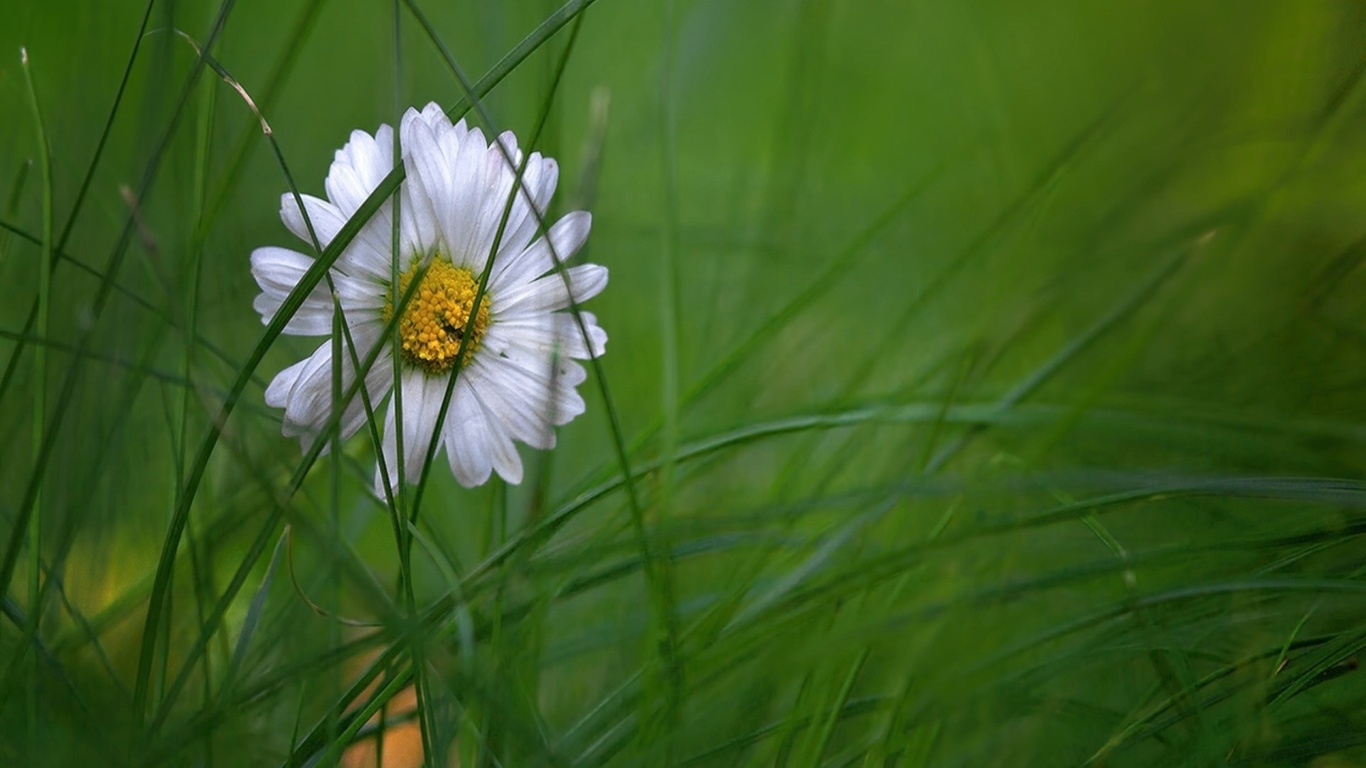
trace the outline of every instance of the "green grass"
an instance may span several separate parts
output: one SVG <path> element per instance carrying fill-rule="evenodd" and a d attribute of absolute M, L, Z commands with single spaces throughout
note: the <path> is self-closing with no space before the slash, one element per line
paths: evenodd
<path fill-rule="evenodd" d="M 971 2 L 647 0 L 452 2 L 117 0 L 60 5 L 18 0 L 0 13 L 0 480 L 0 765 L 324 765 L 399 764 L 464 765 L 1099 766 L 1366 765 L 1366 711 L 1357 666 L 1366 645 L 1366 271 L 1366 12 L 1357 2 Z M 385 501 L 373 497 L 374 431 L 300 451 L 261 396 L 270 378 L 319 344 L 260 324 L 247 257 L 259 245 L 295 246 L 277 217 L 280 193 L 316 194 L 344 140 L 432 100 L 560 159 L 561 181 L 549 218 L 588 207 L 595 221 L 583 258 L 611 269 L 610 287 L 589 304 L 611 339 L 582 388 L 589 412 L 561 430 L 556 452 L 523 451 L 525 483 L 460 489 L 438 457 L 423 483 Z M 376 206 L 403 181 L 394 174 L 371 201 Z"/>

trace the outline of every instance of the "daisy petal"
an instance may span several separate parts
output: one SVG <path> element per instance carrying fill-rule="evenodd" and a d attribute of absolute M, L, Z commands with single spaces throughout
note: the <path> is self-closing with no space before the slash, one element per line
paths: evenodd
<path fill-rule="evenodd" d="M 496 300 L 492 309 L 509 317 L 524 314 L 560 311 L 570 306 L 570 293 L 565 284 L 567 276 L 576 303 L 587 301 L 602 291 L 607 284 L 608 270 L 600 265 L 584 264 L 567 269 L 563 276 L 558 273 L 548 274 L 529 283 L 493 294 Z"/>
<path fill-rule="evenodd" d="M 484 181 L 479 213 L 472 217 L 473 226 L 466 245 L 468 261 L 482 271 L 497 238 L 498 230 L 516 182 L 516 171 L 523 160 L 521 152 L 517 149 L 515 137 L 509 132 L 505 132 L 484 151 L 481 177 Z M 499 254 L 506 248 L 506 243 L 499 241 Z M 519 197 L 525 198 L 525 194 L 519 193 Z M 509 222 L 513 212 L 509 210 Z"/>
<path fill-rule="evenodd" d="M 498 388 L 491 385 L 480 366 L 476 365 L 464 371 L 458 380 L 449 416 L 442 432 L 449 462 L 453 473 L 461 484 L 470 487 L 481 484 L 495 471 L 508 483 L 519 484 L 523 474 L 522 464 L 506 425 L 499 418 L 496 409 L 487 399 Z"/>
<path fill-rule="evenodd" d="M 374 136 L 359 130 L 353 132 L 347 144 L 337 152 L 324 186 L 330 201 L 347 217 L 352 216 L 392 169 L 393 150 L 392 127 L 383 124 Z"/>
<path fill-rule="evenodd" d="M 493 273 L 490 277 L 490 290 L 496 292 L 519 286 L 528 283 L 554 269 L 557 256 L 559 261 L 565 261 L 576 253 L 587 239 L 591 226 L 591 214 L 581 211 L 574 211 L 565 215 L 551 227 L 548 236 L 539 239 L 529 247 L 518 253 L 504 256 L 495 264 Z"/>
<path fill-rule="evenodd" d="M 335 263 L 334 267 L 354 276 L 387 279 L 391 271 L 390 265 L 389 204 L 385 204 L 364 226 Z M 281 219 L 288 229 L 311 247 L 314 243 L 307 226 L 311 223 L 318 240 L 317 244 L 325 249 L 345 224 L 348 217 L 336 206 L 329 202 L 307 195 L 300 195 L 304 207 L 302 212 L 293 194 L 287 193 L 281 197 Z"/>
<path fill-rule="evenodd" d="M 427 120 L 420 113 L 410 108 L 404 116 L 401 126 L 401 138 L 405 164 L 408 174 L 403 186 L 403 207 L 401 227 L 405 244 L 421 254 L 440 249 L 442 229 L 438 222 L 449 213 L 438 208 L 441 202 L 449 197 L 449 179 L 448 162 Z"/>
<path fill-rule="evenodd" d="M 450 198 L 443 207 L 450 217 L 443 222 L 452 261 L 460 265 L 466 266 L 477 272 L 481 271 L 487 255 L 486 248 L 482 253 L 473 245 L 473 239 L 478 228 L 478 218 L 483 215 L 484 169 L 483 156 L 488 149 L 480 129 L 469 129 L 461 140 L 451 169 Z"/>
<path fill-rule="evenodd" d="M 300 437 L 306 447 L 320 436 L 332 414 L 332 344 L 330 340 L 325 342 L 309 357 L 279 373 L 266 389 L 265 400 L 268 405 L 285 409 L 282 430 L 287 437 Z M 367 374 L 365 384 L 372 406 L 382 398 L 388 387 L 388 353 L 383 349 Z M 345 404 L 339 429 L 343 440 L 354 433 L 365 420 L 364 402 L 358 394 Z M 365 324 L 353 328 L 352 337 L 358 346 L 356 353 L 357 359 L 363 360 L 377 339 L 380 331 L 378 324 Z M 341 362 L 341 381 L 343 392 L 350 388 L 355 379 L 355 369 L 352 363 L 352 351 L 348 349 Z"/>
<path fill-rule="evenodd" d="M 271 322 L 285 300 L 315 261 L 311 257 L 286 249 L 273 247 L 264 247 L 254 250 L 251 257 L 252 273 L 262 291 L 252 303 L 265 325 Z M 332 332 L 333 301 L 326 280 L 321 280 L 286 324 L 282 332 L 293 335 L 326 335 Z M 331 276 L 344 312 L 356 319 L 378 319 L 384 300 L 366 283 L 334 271 Z"/>
<path fill-rule="evenodd" d="M 498 259 L 504 261 L 524 251 L 534 238 L 538 230 L 540 221 L 545 217 L 550 198 L 558 179 L 558 169 L 554 161 L 543 157 L 538 153 L 532 153 L 531 157 L 527 159 L 517 197 L 510 210 L 502 239 L 499 244 Z M 509 175 L 508 191 L 516 180 L 515 172 Z M 502 269 L 497 264 L 495 269 Z"/>
<path fill-rule="evenodd" d="M 485 483 L 492 472 L 491 444 L 497 439 L 492 426 L 470 387 L 469 379 L 463 376 L 457 381 L 450 409 L 443 433 L 444 444 L 452 473 L 464 487 L 473 487 Z"/>
<path fill-rule="evenodd" d="M 554 447 L 555 435 L 551 427 L 561 415 L 558 411 L 561 405 L 573 406 L 572 402 L 560 402 L 554 396 L 558 387 L 558 371 L 550 370 L 550 360 L 543 358 L 520 360 L 489 355 L 470 371 L 477 376 L 475 385 L 483 395 L 482 399 L 493 417 L 502 423 L 513 437 L 535 448 L 544 450 Z"/>
<path fill-rule="evenodd" d="M 443 377 L 432 377 L 416 369 L 408 369 L 402 374 L 404 458 L 406 479 L 411 483 L 415 483 L 420 479 L 424 463 L 435 432 L 436 422 L 444 397 L 447 379 Z"/>
<path fill-rule="evenodd" d="M 503 318 L 489 327 L 483 343 L 492 351 L 501 353 L 513 350 L 548 358 L 552 353 L 579 360 L 604 355 L 607 333 L 597 325 L 596 315 L 582 310 L 580 316 L 591 345 L 591 352 L 573 315 L 567 312 L 532 314 Z"/>

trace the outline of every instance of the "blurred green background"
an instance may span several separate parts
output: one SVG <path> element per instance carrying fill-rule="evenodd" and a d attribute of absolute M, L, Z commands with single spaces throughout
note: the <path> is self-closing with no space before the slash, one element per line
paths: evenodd
<path fill-rule="evenodd" d="M 600 0 L 549 37 L 533 32 L 560 7 L 544 1 L 417 3 L 435 37 L 401 4 L 357 0 L 6 1 L 0 10 L 0 530 L 8 572 L 0 628 L 0 765 L 416 765 L 410 681 L 417 670 L 433 765 L 1366 765 L 1366 702 L 1356 665 L 1365 642 L 1366 272 L 1366 7 L 1359 2 Z M 182 498 L 213 420 L 262 335 L 247 257 L 259 245 L 296 246 L 277 218 L 288 170 L 301 192 L 318 195 L 335 149 L 415 105 L 460 103 L 465 94 L 441 49 L 474 81 L 511 52 L 521 61 L 483 101 L 494 128 L 529 137 L 553 94 L 539 148 L 562 164 L 553 216 L 587 207 L 595 223 L 583 257 L 611 269 L 609 290 L 589 304 L 610 336 L 602 374 L 581 387 L 589 412 L 561 431 L 557 452 L 525 451 L 527 484 L 467 491 L 438 470 L 423 506 L 413 576 L 422 615 L 403 615 L 392 523 L 368 490 L 375 453 L 362 433 L 291 488 L 301 453 L 261 398 L 264 383 L 319 342 L 283 336 L 271 347 L 214 446 L 192 504 Z M 163 617 L 146 620 L 167 531 L 182 500 L 190 511 Z M 51 192 L 57 255 L 46 331 L 28 323 L 41 280 L 44 195 Z M 208 49 L 269 120 L 278 158 L 243 101 L 174 29 Z M 19 47 L 25 46 L 53 165 L 47 185 Z M 617 412 L 642 525 L 636 529 L 607 403 Z"/>

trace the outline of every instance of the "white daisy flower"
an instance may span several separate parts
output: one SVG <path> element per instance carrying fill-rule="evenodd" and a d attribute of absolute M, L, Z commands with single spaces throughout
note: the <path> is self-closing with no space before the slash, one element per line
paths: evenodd
<path fill-rule="evenodd" d="M 587 378 L 583 366 L 571 361 L 603 354 L 607 337 L 591 313 L 580 312 L 588 343 L 568 307 L 596 296 L 607 285 L 607 268 L 587 263 L 558 272 L 555 261 L 575 254 L 588 237 L 592 217 L 585 211 L 567 213 L 540 238 L 534 208 L 544 214 L 558 181 L 556 161 L 534 152 L 526 161 L 521 190 L 513 203 L 478 312 L 470 318 L 471 306 L 522 158 L 510 131 L 490 146 L 479 129 L 451 122 L 435 102 L 419 113 L 410 108 L 401 122 L 401 145 L 407 177 L 401 188 L 398 296 L 403 297 L 414 277 L 422 280 L 398 321 L 405 476 L 410 483 L 418 480 L 463 337 L 470 337 L 438 439 L 456 479 L 467 488 L 484 483 L 494 470 L 509 483 L 520 483 L 524 470 L 513 440 L 544 450 L 555 446 L 554 426 L 567 423 L 586 409 L 575 388 Z M 376 410 L 395 386 L 391 339 L 382 329 L 392 315 L 392 200 L 372 217 L 332 266 L 331 275 L 354 347 L 354 359 L 364 361 L 377 343 L 382 348 L 364 383 Z M 325 183 L 327 199 L 301 196 L 320 245 L 325 247 L 392 168 L 392 127 L 383 124 L 373 136 L 358 130 L 336 154 Z M 321 436 L 332 409 L 332 339 L 327 340 L 309 357 L 279 373 L 264 392 L 268 405 L 284 409 L 283 434 L 300 437 L 306 447 Z M 269 324 L 314 258 L 286 248 L 262 247 L 251 253 L 252 272 L 262 291 L 253 306 Z M 334 302 L 323 280 L 284 327 L 284 333 L 305 336 L 331 335 Z M 391 483 L 397 483 L 397 441 L 393 398 L 388 401 L 382 452 Z M 292 193 L 282 195 L 281 218 L 290 232 L 311 244 L 308 227 Z M 344 409 L 339 431 L 345 439 L 366 423 L 359 394 Z M 343 338 L 342 391 L 354 381 L 353 353 Z"/>

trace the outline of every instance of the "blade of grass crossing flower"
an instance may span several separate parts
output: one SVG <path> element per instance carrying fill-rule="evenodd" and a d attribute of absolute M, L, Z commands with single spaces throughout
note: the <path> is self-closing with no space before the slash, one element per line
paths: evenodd
<path fill-rule="evenodd" d="M 265 138 L 273 152 L 295 202 L 302 214 L 316 258 L 321 256 L 323 249 L 292 174 L 267 120 L 255 101 L 234 77 L 213 56 L 205 56 L 209 66 L 240 96 L 254 116 Z M 344 401 L 341 392 L 341 370 L 343 341 L 350 354 L 353 364 L 357 363 L 355 346 L 330 271 L 325 276 L 334 307 L 332 343 L 333 423 L 340 423 Z M 341 465 L 336 458 L 342 455 L 338 431 L 334 428 L 325 439 L 331 441 L 333 461 L 329 463 L 330 489 L 330 501 L 331 541 L 339 541 L 339 508 Z M 373 432 L 375 421 L 373 409 L 366 387 L 359 389 L 368 422 Z M 340 643 L 341 622 L 331 622 L 329 631 L 333 633 L 333 646 Z M 201 219 L 196 231 L 196 238 L 202 238 L 208 229 Z M 207 676 L 209 655 L 205 654 L 203 667 Z M 311 18 L 311 13 L 307 11 L 300 23 L 307 23 Z M 199 51 L 194 41 L 182 33 L 182 37 Z M 335 692 L 340 695 L 340 680 L 335 681 Z M 187 527 L 193 538 L 193 524 L 188 522 Z M 340 592 L 334 594 L 334 603 L 340 600 Z M 205 638 L 212 632 L 202 631 L 200 636 Z M 339 591 L 341 582 L 339 576 L 336 583 Z M 215 91 L 209 88 L 210 100 Z M 206 681 L 205 696 L 210 689 Z M 191 540 L 191 555 L 195 543 Z"/>
<path fill-rule="evenodd" d="M 396 438 L 395 453 L 396 477 L 392 478 L 393 487 L 385 493 L 393 497 L 394 503 L 392 510 L 400 555 L 400 576 L 406 592 L 405 596 L 411 604 L 412 589 L 408 559 L 409 545 L 407 541 L 404 509 L 407 498 L 403 486 L 403 480 L 406 476 L 405 464 L 411 457 L 406 456 L 406 440 Z M 395 89 L 395 129 L 392 134 L 391 159 L 394 170 L 404 168 L 401 144 L 403 106 L 401 99 L 402 48 L 399 0 L 391 2 Z M 402 378 L 401 338 L 397 324 L 388 330 L 391 348 L 392 375 L 395 386 L 391 396 L 395 418 L 395 435 L 401 437 L 404 433 L 404 413 L 401 382 Z M 390 281 L 391 289 L 390 302 L 397 307 L 399 299 L 398 290 L 402 268 L 400 261 L 400 233 L 402 210 L 402 196 L 396 193 L 392 199 L 390 243 L 391 269 Z M 423 734 L 424 755 L 427 746 L 425 724 Z M 394 315 L 399 316 L 402 310 L 395 310 Z M 383 444 L 377 444 L 377 455 Z M 417 664 L 418 675 L 423 665 Z"/>
<path fill-rule="evenodd" d="M 625 489 L 633 527 L 647 564 L 645 574 L 655 618 L 663 635 L 657 647 L 662 655 L 662 674 L 671 681 L 679 672 L 679 663 L 676 657 L 677 633 L 672 597 L 669 584 L 661 570 L 664 566 L 656 556 L 654 546 L 645 529 L 643 509 L 638 495 L 618 415 L 599 358 L 591 353 L 592 345 L 578 305 L 573 295 L 563 261 L 554 250 L 554 245 L 548 241 L 552 252 L 552 261 L 566 288 L 570 310 L 585 346 L 590 350 L 589 361 L 594 371 L 594 378 L 603 400 L 622 482 Z M 474 91 L 452 57 L 447 59 L 448 64 L 487 126 L 493 124 Z M 545 231 L 544 214 L 531 205 L 531 214 L 537 218 L 538 229 Z M 475 305 L 485 289 L 491 261 L 481 279 Z M 506 162 L 512 165 L 506 149 L 499 145 Z M 411 8 L 417 13 L 413 0 L 406 0 Z"/>
<path fill-rule="evenodd" d="M 480 111 L 485 123 L 491 126 L 492 122 L 479 101 L 476 86 L 471 86 L 451 54 L 418 7 L 409 1 L 408 7 L 427 33 L 433 44 L 438 47 L 449 66 L 456 75 L 471 104 Z M 447 412 L 454 383 L 459 374 L 463 354 L 470 340 L 467 336 L 462 342 L 456 356 L 456 365 L 451 374 L 436 423 L 436 429 L 439 430 Z M 408 517 L 410 521 L 415 520 L 420 507 L 418 503 L 423 492 L 436 447 L 438 442 L 433 440 L 429 446 L 422 468 L 412 510 Z M 496 254 L 512 201 L 521 187 L 522 169 L 517 169 L 515 182 L 496 235 L 492 251 Z M 492 256 L 487 261 L 476 290 L 472 311 L 477 311 L 482 301 L 493 264 Z M 554 13 L 537 30 L 553 31 L 558 26 Z M 505 161 L 512 165 L 511 160 L 501 143 L 495 143 L 504 154 Z M 538 224 L 544 229 L 540 211 L 536 211 L 533 203 L 532 209 L 538 220 Z M 579 12 L 588 4 L 584 3 L 579 6 Z M 404 460 L 400 448 L 399 461 Z M 398 366 L 398 356 L 395 354 L 395 365 Z M 565 5 L 561 11 L 570 7 Z M 397 244 L 394 248 L 397 254 Z M 541 130 L 538 126 L 537 133 Z"/>
<path fill-rule="evenodd" d="M 391 400 L 394 414 L 395 448 L 394 506 L 391 511 L 399 537 L 396 541 L 399 557 L 399 578 L 404 607 L 410 622 L 416 619 L 417 611 L 413 570 L 411 565 L 412 537 L 407 523 L 412 519 L 407 510 L 411 501 L 403 481 L 407 476 L 405 464 L 417 458 L 406 454 L 402 367 L 403 362 L 401 336 L 397 322 L 390 332 L 392 376 L 394 384 Z M 435 728 L 431 717 L 432 706 L 425 654 L 420 637 L 415 634 L 406 641 L 411 663 L 419 732 L 424 762 L 435 760 L 438 753 L 434 739 Z M 402 78 L 401 3 L 395 0 L 391 4 L 392 14 L 395 129 L 392 133 L 392 165 L 396 168 L 404 165 L 401 142 L 404 107 L 402 100 Z M 391 303 L 397 307 L 402 266 L 400 262 L 401 246 L 402 196 L 395 194 L 392 203 L 391 233 Z M 383 457 L 383 444 L 376 444 L 376 454 L 382 465 L 388 462 Z M 438 442 L 434 430 L 432 444 Z M 401 314 L 396 309 L 395 318 Z"/>
<path fill-rule="evenodd" d="M 508 166 L 514 169 L 514 180 L 503 208 L 475 293 L 472 312 L 477 312 L 485 296 L 487 287 L 513 205 L 519 193 L 525 198 L 540 229 L 544 231 L 543 211 L 537 210 L 535 202 L 523 187 L 523 176 L 531 155 L 524 152 L 520 163 L 515 163 L 501 142 L 495 142 Z M 408 2 L 409 9 L 440 53 L 484 122 L 492 132 L 494 123 L 452 54 L 421 10 L 413 2 Z M 536 125 L 528 142 L 527 147 L 537 146 L 552 111 L 553 100 L 569 57 L 573 50 L 583 18 L 582 14 L 576 16 L 568 41 L 559 58 Z M 456 363 L 449 377 L 435 423 L 434 432 L 438 434 L 447 416 L 455 384 L 461 372 L 464 355 L 472 338 L 464 337 L 455 357 Z M 435 439 L 428 445 L 409 517 L 410 524 L 416 522 L 438 443 Z M 479 744 L 491 744 L 490 749 L 480 749 L 477 758 L 480 764 L 489 759 L 494 751 L 502 752 L 501 726 L 491 722 L 492 733 L 476 732 Z M 502 501 L 495 519 L 506 519 L 506 492 L 496 493 L 494 498 Z M 496 657 L 501 635 L 496 632 L 494 644 Z M 496 710 L 490 707 L 488 716 L 493 716 Z M 552 256 L 558 262 L 558 253 Z"/>
<path fill-rule="evenodd" d="M 486 89 L 481 89 L 479 84 L 472 85 L 422 12 L 412 0 L 405 0 L 410 11 L 423 27 L 432 42 L 442 54 L 447 65 L 465 93 L 465 100 L 446 113 L 452 117 L 467 104 L 476 110 L 486 126 L 492 128 L 495 124 L 480 100 Z M 590 363 L 593 367 L 598 385 L 604 397 L 615 444 L 624 475 L 628 480 L 627 490 L 633 504 L 633 509 L 639 509 L 634 487 L 629 482 L 631 473 L 625 460 L 624 442 L 611 398 L 607 391 L 600 364 L 595 356 L 589 356 Z M 542 22 L 532 34 L 550 36 L 571 19 L 579 19 L 582 12 L 596 0 L 572 0 Z M 573 298 L 572 291 L 569 291 L 569 309 L 586 344 L 591 348 L 577 303 Z M 483 299 L 492 265 L 490 258 L 480 279 L 474 301 L 475 312 Z M 495 67 L 496 72 L 506 70 L 504 63 L 515 55 L 525 58 L 529 53 L 524 42 L 519 45 Z M 554 251 L 554 244 L 547 240 L 557 272 L 568 286 L 562 259 Z M 536 220 L 539 233 L 545 233 L 544 211 L 539 211 L 533 201 L 529 211 Z M 443 419 L 449 400 L 449 395 L 460 368 L 460 358 L 457 356 L 457 364 L 453 370 L 442 410 Z M 509 167 L 517 167 L 501 142 L 494 142 Z M 518 169 L 512 195 L 508 198 L 510 207 L 512 198 L 521 187 L 521 171 Z M 505 225 L 508 213 L 506 207 L 500 221 L 499 232 Z M 543 111 L 537 130 L 538 136 L 547 114 Z M 459 354 L 463 354 L 469 339 L 462 339 Z M 497 250 L 496 240 L 501 238 L 501 234 L 496 238 L 493 252 Z M 434 454 L 434 445 L 429 451 L 429 456 Z M 566 48 L 565 61 L 570 48 Z M 419 495 L 423 486 L 419 483 Z"/>
<path fill-rule="evenodd" d="M 432 42 L 438 49 L 465 93 L 465 99 L 446 113 L 453 118 L 468 108 L 475 108 L 485 125 L 491 128 L 494 123 L 480 101 L 481 97 L 519 62 L 529 56 L 532 48 L 527 45 L 529 38 L 518 45 L 494 67 L 494 72 L 479 83 L 471 85 L 456 61 L 419 8 L 410 0 L 405 0 L 410 11 L 423 27 Z M 531 35 L 546 40 L 571 19 L 578 20 L 585 9 L 597 0 L 571 0 L 545 19 Z M 492 262 L 490 258 L 482 275 L 477 288 L 474 304 L 476 311 L 485 293 Z M 571 291 L 569 307 L 583 338 L 587 341 L 587 334 Z M 537 223 L 538 231 L 545 233 L 544 211 L 539 211 L 533 201 L 529 209 Z M 539 119 L 536 134 L 540 134 L 548 114 L 549 104 L 554 92 L 553 88 L 548 95 L 547 104 Z M 563 264 L 552 243 L 548 242 L 558 271 L 564 280 Z M 500 220 L 499 231 L 492 249 L 495 253 L 508 215 L 506 208 Z M 508 206 L 521 186 L 522 170 L 518 169 Z M 559 69 L 561 74 L 577 30 L 577 22 Z M 516 166 L 500 142 L 495 142 L 503 156 L 505 162 L 511 167 Z M 597 373 L 600 387 L 606 387 L 596 358 L 589 358 Z M 615 426 L 616 420 L 609 396 L 607 400 L 610 420 Z M 457 355 L 457 363 L 452 375 L 452 384 L 459 371 L 461 358 Z M 443 418 L 449 401 L 450 386 L 441 409 Z M 464 352 L 469 339 L 463 339 L 458 355 Z M 419 497 L 426 478 L 419 482 Z M 619 429 L 614 426 L 614 431 L 620 443 Z M 481 87 L 486 81 L 490 87 Z M 435 452 L 429 449 L 429 457 Z"/>
<path fill-rule="evenodd" d="M 437 447 L 440 443 L 439 436 L 448 412 L 455 385 L 462 370 L 464 358 L 473 335 L 464 335 L 455 355 L 455 363 L 447 379 L 446 386 L 433 428 L 433 435 L 422 458 L 422 465 L 410 512 L 403 516 L 410 528 L 415 527 Z M 530 154 L 524 152 L 522 163 L 514 163 L 501 142 L 495 139 L 494 143 L 503 154 L 504 162 L 514 168 L 514 182 L 504 205 L 491 247 L 477 284 L 470 313 L 475 316 L 484 301 L 488 282 L 513 204 L 523 187 L 523 176 Z M 496 135 L 493 123 L 453 55 L 420 8 L 409 0 L 407 7 L 424 31 L 429 41 L 439 52 L 488 128 Z M 441 748 L 433 741 L 437 726 L 425 716 L 432 711 L 432 703 L 427 697 L 430 690 L 425 674 L 425 663 L 415 655 L 417 701 L 425 754 L 434 756 Z M 501 750 L 498 734 L 501 730 L 496 723 L 486 723 L 484 727 L 491 728 L 493 733 L 488 735 L 472 720 L 478 748 L 476 765 L 484 765 L 495 748 Z M 406 574 L 411 574 L 410 554 L 412 534 L 400 541 L 400 562 Z M 493 496 L 494 503 L 502 502 L 491 520 L 506 519 L 506 493 L 500 482 Z M 393 279 L 396 286 L 398 271 L 398 216 L 394 217 L 393 240 Z M 401 358 L 398 337 L 395 333 L 393 358 L 395 381 L 401 380 Z M 534 146 L 544 123 L 548 105 L 528 146 Z M 404 458 L 401 445 L 398 449 L 399 477 L 406 476 L 401 468 Z M 399 3 L 395 0 L 395 34 L 397 39 Z M 397 432 L 402 435 L 402 423 L 396 407 Z M 415 616 L 416 608 L 410 596 L 409 611 Z M 484 748 L 490 741 L 494 741 L 495 747 Z M 408 595 L 413 589 L 408 581 Z M 577 31 L 581 15 L 574 26 Z M 399 132 L 395 132 L 396 148 Z M 396 387 L 395 398 L 400 389 Z"/>
<path fill-rule="evenodd" d="M 474 298 L 475 312 L 483 298 L 496 256 L 499 250 L 514 203 L 519 194 L 525 198 L 538 222 L 538 226 L 544 229 L 543 216 L 523 186 L 523 178 L 530 153 L 524 152 L 520 163 L 515 164 L 514 181 L 504 205 Z M 527 142 L 527 148 L 538 146 L 552 112 L 553 103 L 566 66 L 575 46 L 583 18 L 581 14 L 575 18 L 569 37 L 555 65 L 547 88 L 538 120 Z M 451 53 L 420 9 L 410 4 L 410 9 L 464 87 L 469 88 L 468 81 Z M 455 357 L 456 364 L 448 380 L 436 421 L 435 431 L 439 431 L 446 418 L 469 338 L 464 338 Z M 428 447 L 415 495 L 410 524 L 416 520 L 438 444 L 434 439 Z M 501 502 L 497 519 L 506 521 L 507 494 L 500 484 L 501 492 L 495 493 L 495 498 Z M 470 92 L 473 103 L 481 110 L 483 105 Z M 512 164 L 512 159 L 506 155 L 506 149 L 499 143 L 507 163 Z M 533 668 L 537 659 L 529 657 L 524 661 Z M 490 757 L 489 751 L 480 751 L 479 760 Z M 512 659 L 526 654 L 509 654 L 499 657 Z M 497 751 L 502 752 L 496 737 L 491 739 Z M 499 535 L 496 541 L 501 545 L 505 536 Z M 534 671 L 524 677 L 535 680 Z M 495 640 L 495 650 L 500 644 Z"/>
<path fill-rule="evenodd" d="M 484 268 L 480 276 L 470 312 L 476 314 L 484 299 L 495 257 L 498 252 L 514 202 L 520 193 L 526 201 L 541 233 L 545 231 L 544 212 L 538 209 L 523 185 L 523 176 L 530 154 L 525 152 L 521 163 L 515 163 L 501 142 L 492 143 L 501 151 L 505 163 L 514 170 L 514 183 L 505 201 Z M 426 16 L 412 0 L 405 0 L 406 5 L 457 80 L 464 94 L 491 132 L 496 124 L 483 106 L 476 86 L 472 85 L 447 46 Z M 554 81 L 548 91 L 527 146 L 536 146 L 547 122 L 559 82 L 577 37 L 582 18 L 580 14 L 575 17 L 569 40 L 559 60 Z M 447 414 L 454 387 L 463 366 L 464 355 L 471 341 L 470 337 L 462 337 L 435 424 L 434 432 L 439 432 Z M 423 460 L 423 468 L 415 493 L 411 519 L 416 520 L 438 443 L 434 439 L 429 445 Z M 552 254 L 555 261 L 559 261 L 558 254 Z"/>

